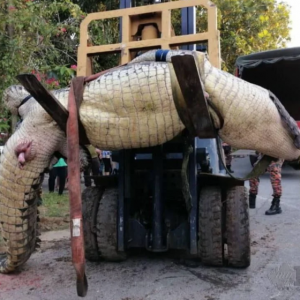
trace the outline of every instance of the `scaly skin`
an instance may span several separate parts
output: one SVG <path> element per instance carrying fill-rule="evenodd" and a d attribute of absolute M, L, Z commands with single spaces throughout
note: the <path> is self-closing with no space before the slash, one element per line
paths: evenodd
<path fill-rule="evenodd" d="M 37 234 L 36 230 L 37 210 L 37 201 L 35 191 L 40 184 L 40 175 L 36 169 L 31 170 L 28 168 L 25 172 L 19 173 L 13 164 L 14 158 L 14 152 L 9 152 L 9 145 L 1 157 L 0 194 L 1 198 L 0 207 L 0 215 L 3 239 L 6 241 L 7 250 L 7 254 L 0 262 L 0 273 L 7 273 L 13 270 L 18 266 L 27 261 L 35 247 Z"/>
<path fill-rule="evenodd" d="M 217 106 L 223 116 L 225 121 L 223 129 L 219 131 L 220 137 L 227 143 L 239 149 L 252 149 L 276 158 L 283 158 L 287 160 L 299 159 L 300 151 L 295 147 L 291 135 L 282 121 L 278 111 L 274 103 L 270 99 L 268 91 L 258 86 L 249 83 L 211 66 L 209 62 L 205 60 L 204 86 L 211 99 Z"/>
<path fill-rule="evenodd" d="M 247 82 L 219 69 L 212 66 L 203 53 L 178 50 L 180 51 L 169 51 L 166 57 L 166 62 L 171 62 L 171 56 L 176 55 L 190 54 L 195 57 L 200 73 L 201 80 L 205 90 L 224 118 L 224 126 L 219 132 L 220 137 L 227 143 L 239 149 L 252 149 L 271 156 L 288 160 L 298 159 L 300 155 L 300 151 L 294 146 L 291 135 L 282 121 L 275 104 L 271 100 L 267 90 L 259 86 Z M 132 64 L 144 61 L 151 61 L 155 60 L 155 49 L 138 57 L 131 62 Z M 213 112 L 211 112 L 216 126 L 218 128 L 219 121 Z"/>
<path fill-rule="evenodd" d="M 88 137 L 91 143 L 101 149 L 122 149 L 146 147 L 153 146 L 164 143 L 170 140 L 185 128 L 179 118 L 173 101 L 169 68 L 167 64 L 152 62 L 147 62 L 142 64 L 133 64 L 107 73 L 96 80 L 86 85 L 83 97 L 84 100 L 80 107 L 80 118 L 85 128 Z M 67 104 L 68 93 L 55 94 L 66 108 Z"/>
<path fill-rule="evenodd" d="M 151 51 L 136 59 L 126 66 L 110 71 L 86 85 L 80 110 L 80 117 L 91 144 L 102 149 L 123 149 L 153 146 L 169 141 L 183 130 L 184 126 L 179 118 L 174 103 L 171 84 L 170 65 L 164 62 L 154 62 L 155 52 Z M 59 151 L 66 157 L 66 140 L 65 135 L 51 118 L 33 98 L 19 108 L 19 112 L 24 120 L 19 128 L 8 141 L 1 159 L 0 172 L 0 226 L 6 242 L 7 250 L 4 256 L 0 256 L 0 272 L 5 273 L 13 271 L 16 266 L 21 265 L 27 260 L 33 250 L 36 236 L 36 202 L 33 195 L 38 186 L 40 175 L 49 164 L 55 151 Z M 292 138 L 281 121 L 278 111 L 265 89 L 248 83 L 211 66 L 202 53 L 183 51 L 170 51 L 166 58 L 169 63 L 172 55 L 181 54 L 191 54 L 196 58 L 203 86 L 223 116 L 225 123 L 219 133 L 223 140 L 235 147 L 255 150 L 276 157 L 287 159 L 298 159 L 300 152 L 294 147 Z M 21 86 L 13 86 L 5 91 L 3 100 L 14 114 L 18 112 L 17 107 L 28 94 Z M 67 108 L 68 88 L 54 92 L 57 99 Z M 212 111 L 214 123 L 217 128 L 219 121 Z M 23 149 L 27 150 L 23 153 L 18 153 Z"/>
<path fill-rule="evenodd" d="M 22 125 L 8 141 L 1 156 L 0 175 L 0 212 L 1 232 L 5 242 L 7 250 L 5 256 L 0 258 L 0 273 L 7 273 L 12 271 L 18 266 L 23 264 L 30 256 L 35 247 L 37 232 L 36 224 L 37 216 L 37 204 L 36 193 L 41 183 L 41 175 L 46 167 L 49 165 L 49 159 L 53 154 L 53 150 L 58 149 L 57 141 L 63 137 L 63 133 L 53 138 L 51 137 L 52 129 L 57 125 L 53 122 L 41 131 L 36 130 L 35 126 L 30 123 L 31 112 Z M 36 147 L 43 149 L 35 155 L 33 160 L 27 162 L 23 169 L 21 169 L 15 153 L 16 145 L 28 138 L 34 142 L 34 146 L 31 149 L 34 154 Z M 37 133 L 45 135 L 45 142 L 39 141 L 33 137 Z M 48 125 L 42 122 L 38 126 Z"/>
<path fill-rule="evenodd" d="M 37 200 L 36 195 L 41 183 L 41 175 L 46 167 L 48 167 L 55 151 L 59 151 L 65 156 L 66 148 L 65 134 L 59 129 L 57 125 L 46 112 L 40 109 L 40 105 L 33 99 L 19 109 L 20 114 L 24 119 L 22 123 L 5 145 L 0 164 L 0 229 L 6 246 L 6 250 L 4 254 L 0 254 L 0 273 L 8 273 L 26 262 L 35 248 L 37 235 Z M 30 153 L 26 156 L 28 160 L 23 167 L 21 167 L 15 151 L 28 142 L 31 142 Z M 12 100 L 24 98 L 27 94 L 21 87 L 12 87 L 11 90 L 13 96 Z M 85 158 L 81 155 L 82 162 Z M 34 118 L 37 114 L 40 118 Z M 17 107 L 18 102 L 14 103 Z"/>

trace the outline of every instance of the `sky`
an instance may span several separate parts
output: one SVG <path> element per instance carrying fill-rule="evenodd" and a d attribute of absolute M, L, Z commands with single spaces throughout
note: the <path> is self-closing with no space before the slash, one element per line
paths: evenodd
<path fill-rule="evenodd" d="M 285 2 L 291 6 L 291 14 L 290 12 L 291 23 L 290 27 L 292 28 L 290 35 L 291 35 L 291 42 L 289 42 L 287 46 L 290 47 L 300 47 L 300 0 L 283 0 L 283 2 Z"/>

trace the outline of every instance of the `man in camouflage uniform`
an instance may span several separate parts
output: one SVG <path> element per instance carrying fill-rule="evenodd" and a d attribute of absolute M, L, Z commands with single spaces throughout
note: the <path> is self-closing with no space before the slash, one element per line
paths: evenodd
<path fill-rule="evenodd" d="M 95 176 L 99 176 L 100 174 L 100 161 L 98 155 L 97 149 L 94 146 L 90 145 L 86 145 L 86 147 L 90 154 L 91 158 L 91 160 L 89 164 L 85 169 L 84 172 L 84 179 L 85 187 L 90 187 L 92 184 L 91 178 L 90 176 L 92 171 L 92 175 Z M 93 179 L 95 186 L 97 182 L 97 181 L 94 176 L 94 179 Z"/>
<path fill-rule="evenodd" d="M 273 215 L 278 214 L 282 212 L 280 205 L 280 198 L 282 194 L 281 175 L 281 171 L 284 160 L 283 159 L 279 159 L 276 161 L 272 161 L 266 171 L 270 173 L 270 179 L 273 191 L 273 199 L 271 205 L 271 207 L 264 213 L 267 215 Z M 255 205 L 256 197 L 258 193 L 259 182 L 259 178 L 253 178 L 255 179 L 250 179 L 250 186 L 249 203 L 249 207 L 251 208 L 255 208 Z M 259 161 L 261 157 L 261 153 L 258 158 L 258 162 Z"/>
<path fill-rule="evenodd" d="M 224 142 L 223 141 L 222 146 L 224 151 L 225 159 L 226 168 L 227 168 L 229 172 L 234 173 L 234 172 L 231 168 L 232 159 L 231 150 L 232 150 L 231 146 Z"/>

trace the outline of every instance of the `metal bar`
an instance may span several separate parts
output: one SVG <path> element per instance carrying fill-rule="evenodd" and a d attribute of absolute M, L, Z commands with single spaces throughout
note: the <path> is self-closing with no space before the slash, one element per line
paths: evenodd
<path fill-rule="evenodd" d="M 191 208 L 189 216 L 190 230 L 190 253 L 193 254 L 197 254 L 198 229 L 198 224 L 197 217 L 198 211 L 197 178 L 197 172 L 196 149 L 196 139 L 193 139 L 192 142 L 193 150 L 191 154 L 190 153 L 189 164 L 189 183 L 191 199 Z"/>
<path fill-rule="evenodd" d="M 196 10 L 194 6 L 192 7 L 181 8 L 181 35 L 185 35 L 194 34 L 196 33 L 196 21 L 195 23 L 196 17 Z M 195 50 L 195 44 L 193 45 L 187 45 L 181 46 L 181 49 L 188 50 Z"/>
<path fill-rule="evenodd" d="M 165 250 L 165 247 L 163 247 L 162 224 L 162 217 L 163 219 L 162 212 L 163 207 L 162 188 L 163 164 L 163 157 L 162 146 L 158 146 L 154 148 L 153 155 L 153 165 L 154 179 L 153 202 L 153 215 L 152 234 L 153 238 L 152 249 L 154 251 L 158 251 Z"/>
<path fill-rule="evenodd" d="M 133 1 L 130 0 L 120 0 L 120 9 L 131 8 L 132 4 L 131 2 Z M 124 18 L 120 17 L 119 28 L 119 33 L 120 31 L 119 38 L 120 36 L 119 41 L 120 43 L 125 42 L 122 39 L 122 37 L 123 19 Z"/>
<path fill-rule="evenodd" d="M 125 195 L 127 188 L 127 184 L 128 182 L 127 180 L 128 164 L 124 163 L 126 162 L 125 157 L 128 151 L 124 150 L 119 150 L 119 163 L 118 188 L 119 192 L 118 201 L 118 217 L 117 221 L 118 235 L 118 251 L 125 251 L 125 204 L 124 206 Z M 132 5 L 132 0 L 120 0 L 120 9 L 130 8 Z M 120 34 L 120 38 L 119 42 L 122 43 L 122 18 L 120 18 L 119 28 Z"/>
<path fill-rule="evenodd" d="M 129 8 L 133 5 L 131 5 L 131 0 L 120 0 L 120 9 Z"/>
<path fill-rule="evenodd" d="M 125 181 L 125 150 L 120 150 L 119 155 L 119 171 L 118 178 L 119 176 L 118 185 L 119 194 L 118 197 L 118 214 L 117 218 L 118 238 L 118 243 L 117 241 L 118 247 L 118 251 L 124 251 L 124 207 L 125 187 L 124 185 Z"/>
<path fill-rule="evenodd" d="M 133 157 L 133 152 L 130 148 L 129 150 L 125 150 L 125 161 L 124 166 L 125 164 L 124 193 L 124 243 L 124 247 L 126 251 L 128 245 L 127 241 L 129 240 L 129 232 L 130 208 L 132 196 L 132 177 L 133 175 L 132 168 L 134 164 Z M 145 244 L 145 240 L 144 238 L 144 242 Z"/>
<path fill-rule="evenodd" d="M 70 225 L 71 237 L 72 257 L 72 261 L 76 271 L 77 279 L 77 294 L 82 297 L 86 296 L 88 288 L 87 279 L 85 273 L 85 263 L 84 240 L 83 234 L 82 211 L 81 193 L 80 174 L 79 145 L 78 117 L 74 91 L 74 83 L 76 78 L 72 81 L 69 96 L 69 100 L 68 104 L 69 116 L 67 123 L 67 142 L 68 164 L 69 195 L 70 209 Z"/>
<path fill-rule="evenodd" d="M 125 150 L 125 163 L 124 161 L 125 169 L 125 179 L 124 177 L 125 183 L 125 199 L 129 199 L 131 196 L 131 168 L 130 168 L 133 163 L 132 158 L 132 152 L 129 148 L 129 150 Z"/>
<path fill-rule="evenodd" d="M 171 46 L 175 46 L 183 44 L 190 44 L 199 43 L 208 40 L 209 35 L 206 31 L 202 33 L 198 33 L 193 35 L 189 35 L 175 36 L 168 38 L 157 38 L 144 40 L 134 41 L 130 41 L 126 43 L 126 49 L 135 50 L 147 48 L 152 47 L 160 47 L 162 44 Z M 111 44 L 95 46 L 91 46 L 86 49 L 86 55 L 95 55 L 100 54 L 104 52 L 108 52 L 121 53 L 121 49 L 125 49 L 123 43 L 114 43 L 116 44 Z M 124 64 L 126 63 L 128 62 L 124 62 Z"/>

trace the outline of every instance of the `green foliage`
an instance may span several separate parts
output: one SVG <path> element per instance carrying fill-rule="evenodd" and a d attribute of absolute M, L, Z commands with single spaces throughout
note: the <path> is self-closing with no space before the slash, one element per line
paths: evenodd
<path fill-rule="evenodd" d="M 10 129 L 10 125 L 11 121 L 10 119 L 10 115 L 7 109 L 3 108 L 1 110 L 1 105 L 0 107 L 0 142 L 0 146 L 4 145 L 9 137 Z"/>
<path fill-rule="evenodd" d="M 290 39 L 289 34 L 290 30 L 289 25 L 290 20 L 289 13 L 289 7 L 283 2 L 279 2 L 275 0 L 216 0 L 212 1 L 218 6 L 218 26 L 220 31 L 221 41 L 221 50 L 223 62 L 223 68 L 229 72 L 233 72 L 235 60 L 239 56 L 261 51 L 282 48 L 286 47 L 286 42 Z M 197 28 L 201 27 L 201 18 L 197 18 Z"/>
<path fill-rule="evenodd" d="M 65 193 L 61 195 L 59 195 L 56 193 L 49 193 L 47 192 L 42 194 L 42 196 L 43 202 L 41 208 L 40 206 L 41 216 L 44 217 L 65 217 L 69 212 L 69 202 L 68 195 L 65 191 Z"/>
<path fill-rule="evenodd" d="M 286 42 L 290 40 L 289 34 L 290 30 L 289 26 L 290 18 L 288 5 L 283 2 L 278 3 L 278 0 L 212 0 L 218 6 L 218 27 L 220 31 L 221 45 L 221 54 L 223 62 L 222 66 L 225 71 L 233 72 L 235 60 L 239 56 L 261 51 L 282 48 L 286 47 Z M 207 10 L 202 7 L 196 8 L 196 33 L 207 31 Z M 176 10 L 172 12 L 172 24 L 175 30 L 176 35 L 181 35 L 180 10 Z"/>
<path fill-rule="evenodd" d="M 110 18 L 112 19 L 92 21 L 89 26 L 88 30 L 89 38 L 89 42 L 93 45 L 109 44 L 118 43 L 120 40 L 120 22 L 119 18 Z M 101 12 L 111 10 L 119 9 L 120 5 L 120 0 L 73 0 L 73 2 L 79 5 L 84 12 L 88 13 L 97 12 Z M 120 62 L 120 54 L 106 54 L 92 57 L 93 72 L 95 73 L 103 71 L 111 68 L 117 66 Z M 138 6 L 136 2 L 139 2 L 139 0 L 132 0 L 133 6 Z"/>
<path fill-rule="evenodd" d="M 104 10 L 111 10 L 118 9 L 120 4 L 119 0 L 73 0 L 73 3 L 75 3 L 79 5 L 84 12 L 89 13 L 101 11 L 102 11 L 104 7 Z"/>
<path fill-rule="evenodd" d="M 58 87 L 66 85 L 74 74 L 74 71 L 70 67 L 77 64 L 77 51 L 79 31 L 79 25 L 84 15 L 78 6 L 74 4 L 69 0 L 58 0 L 54 1 L 46 0 L 33 1 L 27 0 L 7 0 L 0 3 L 0 54 L 2 59 L 0 61 L 0 93 L 11 84 L 17 83 L 15 76 L 20 73 L 32 73 L 36 74 L 38 78 L 50 87 Z"/>
<path fill-rule="evenodd" d="M 120 18 L 109 18 L 111 19 L 92 21 L 89 25 L 88 31 L 89 39 L 89 43 L 92 45 L 110 44 L 119 43 L 120 39 Z M 93 69 L 94 73 L 95 73 L 114 67 L 119 64 L 120 60 L 120 55 L 116 54 L 110 54 L 112 53 L 93 57 Z M 98 6 L 98 11 L 102 12 L 108 10 L 109 6 L 108 7 L 101 2 Z M 106 2 L 113 6 L 112 9 L 118 8 L 119 3 L 113 2 Z"/>
<path fill-rule="evenodd" d="M 0 63 L 0 98 L 4 89 L 13 84 L 18 84 L 15 76 L 21 73 L 33 73 L 50 89 L 62 87 L 68 85 L 70 80 L 75 75 L 75 69 L 70 67 L 77 64 L 77 50 L 79 35 L 79 25 L 85 15 L 77 5 L 68 0 L 41 0 L 37 1 L 31 0 L 5 0 L 0 2 L 0 54 L 1 58 Z M 7 130 L 9 124 L 6 120 L 9 116 L 1 102 L 0 107 L 0 130 Z"/>

